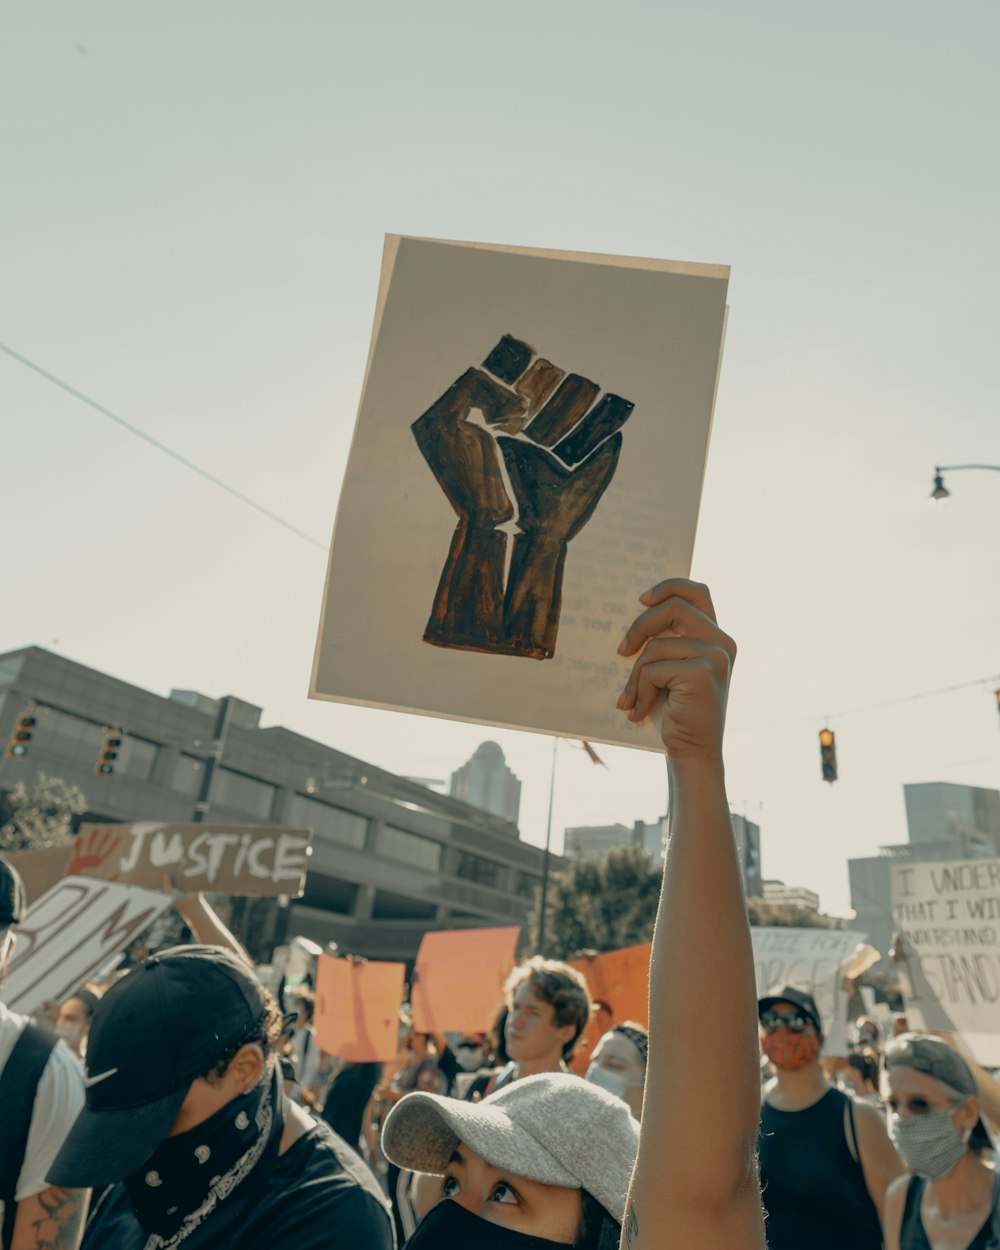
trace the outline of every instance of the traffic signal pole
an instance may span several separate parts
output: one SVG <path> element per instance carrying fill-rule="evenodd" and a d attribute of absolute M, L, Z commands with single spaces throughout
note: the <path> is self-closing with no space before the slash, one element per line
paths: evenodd
<path fill-rule="evenodd" d="M 220 699 L 209 754 L 205 762 L 202 782 L 192 818 L 194 822 L 203 823 L 210 808 L 210 793 L 215 772 L 221 762 L 231 716 L 231 696 L 225 696 Z"/>

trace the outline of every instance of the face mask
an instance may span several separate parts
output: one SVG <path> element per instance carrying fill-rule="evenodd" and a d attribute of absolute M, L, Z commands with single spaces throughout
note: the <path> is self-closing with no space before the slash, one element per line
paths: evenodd
<path fill-rule="evenodd" d="M 454 1053 L 460 1067 L 466 1072 L 474 1072 L 483 1066 L 483 1055 L 480 1047 L 459 1046 Z"/>
<path fill-rule="evenodd" d="M 596 1062 L 592 1062 L 587 1070 L 585 1079 L 606 1090 L 618 1098 L 624 1100 L 628 1082 L 624 1073 L 616 1072 L 602 1067 Z"/>
<path fill-rule="evenodd" d="M 786 1029 L 779 1029 L 773 1033 L 766 1034 L 762 1041 L 762 1048 L 765 1055 L 780 1071 L 794 1071 L 805 1067 L 818 1058 L 821 1046 L 819 1036 L 793 1032 Z"/>
<path fill-rule="evenodd" d="M 157 1235 L 165 1245 L 173 1245 L 186 1235 L 182 1226 L 189 1222 L 200 1224 L 221 1202 L 230 1200 L 233 1193 L 246 1194 L 240 1186 L 259 1164 L 277 1156 L 283 1127 L 283 1107 L 278 1064 L 272 1063 L 256 1087 L 234 1099 L 196 1127 L 162 1141 L 142 1168 L 124 1179 L 123 1185 L 137 1219 L 147 1237 Z"/>
<path fill-rule="evenodd" d="M 949 1108 L 942 1108 L 924 1115 L 902 1118 L 896 1114 L 890 1115 L 888 1125 L 889 1135 L 900 1155 L 912 1171 L 935 1181 L 941 1180 L 952 1172 L 964 1155 L 972 1130 L 959 1135 Z"/>
<path fill-rule="evenodd" d="M 453 1200 L 447 1199 L 442 1201 L 429 1212 L 406 1243 L 405 1250 L 453 1250 L 457 1247 L 475 1246 L 476 1250 L 553 1250 L 566 1250 L 566 1244 L 507 1229 L 473 1214 Z"/>
<path fill-rule="evenodd" d="M 83 1034 L 83 1025 L 79 1022 L 70 1022 L 57 1022 L 54 1032 L 71 1046 L 79 1044 Z"/>

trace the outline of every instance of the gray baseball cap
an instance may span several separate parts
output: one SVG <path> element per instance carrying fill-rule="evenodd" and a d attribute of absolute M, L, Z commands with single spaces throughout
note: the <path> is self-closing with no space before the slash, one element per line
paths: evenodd
<path fill-rule="evenodd" d="M 491 1165 L 527 1179 L 550 1185 L 587 1190 L 621 1225 L 638 1142 L 639 1126 L 624 1102 L 599 1087 L 568 1073 L 543 1073 L 516 1080 L 477 1104 L 418 1091 L 404 1096 L 388 1114 L 383 1128 L 382 1147 L 387 1158 L 398 1166 L 416 1172 L 444 1174 L 458 1144 L 463 1144 Z"/>
<path fill-rule="evenodd" d="M 916 1033 L 905 1033 L 892 1040 L 884 1049 L 884 1060 L 886 1069 L 907 1068 L 921 1072 L 940 1081 L 966 1097 L 974 1097 L 977 1093 L 975 1078 L 967 1062 L 956 1050 L 940 1038 Z"/>

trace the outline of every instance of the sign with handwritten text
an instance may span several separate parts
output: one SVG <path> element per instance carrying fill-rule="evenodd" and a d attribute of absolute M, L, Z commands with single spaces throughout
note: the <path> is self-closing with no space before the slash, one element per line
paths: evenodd
<path fill-rule="evenodd" d="M 179 824 L 144 821 L 127 824 L 83 824 L 73 845 L 10 856 L 24 878 L 31 899 L 65 876 L 85 876 L 186 893 L 204 890 L 233 895 L 285 895 L 296 897 L 302 893 L 312 839 L 311 830 L 196 823 Z"/>
<path fill-rule="evenodd" d="M 1000 1066 L 1000 859 L 989 859 L 913 864 L 905 861 L 891 866 L 894 926 L 902 939 L 903 958 L 899 965 L 908 1021 L 915 1028 L 957 1033 L 981 1065 Z"/>
<path fill-rule="evenodd" d="M 855 930 L 840 930 L 762 926 L 751 928 L 754 961 L 758 996 L 765 996 L 770 990 L 787 985 L 809 993 L 815 999 L 823 1027 L 825 1052 L 833 1057 L 847 1054 L 846 1024 L 847 997 L 841 988 L 841 966 L 866 936 Z"/>
<path fill-rule="evenodd" d="M 0 989 L 0 998 L 11 1010 L 28 1015 L 47 1001 L 59 1002 L 107 964 L 110 959 L 141 934 L 171 903 L 170 896 L 130 885 L 67 876 L 34 903 L 15 930 L 16 940 L 8 973 Z"/>

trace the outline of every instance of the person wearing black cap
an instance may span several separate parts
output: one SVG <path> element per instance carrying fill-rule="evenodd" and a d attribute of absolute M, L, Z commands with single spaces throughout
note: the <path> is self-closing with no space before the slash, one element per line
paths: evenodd
<path fill-rule="evenodd" d="M 284 1096 L 275 1049 L 284 1022 L 275 1002 L 246 963 L 220 948 L 187 946 L 155 954 L 111 987 L 95 1008 L 88 1045 L 85 1106 L 49 1172 L 52 1183 L 104 1190 L 94 1203 L 82 1244 L 88 1250 L 157 1250 L 236 1246 L 304 1250 L 338 1244 L 393 1250 L 393 1232 L 385 1200 L 362 1161 L 323 1124 L 317 1124 Z"/>
<path fill-rule="evenodd" d="M 8 1250 L 36 1250 L 44 1245 L 71 1250 L 78 1244 L 86 1206 L 86 1194 L 49 1184 L 45 1176 L 84 1102 L 83 1075 L 79 1062 L 54 1035 L 9 1010 L 0 1001 L 0 1202 L 4 1208 L 0 1243 Z M 24 889 L 16 869 L 0 857 L 0 984 L 5 976 L 16 936 L 12 928 L 21 920 L 25 907 Z"/>
<path fill-rule="evenodd" d="M 820 1015 L 813 995 L 790 985 L 775 988 L 757 1001 L 762 1050 L 777 1072 L 764 1089 L 758 1145 L 769 1250 L 843 1250 L 882 1250 L 880 1214 L 887 1186 L 904 1171 L 876 1108 L 856 1101 L 827 1082 L 820 1063 L 823 1035 Z"/>
<path fill-rule="evenodd" d="M 908 1032 L 894 1039 L 885 1049 L 890 1135 L 913 1175 L 900 1177 L 888 1190 L 885 1206 L 886 1250 L 949 1250 L 953 1247 L 981 1250 L 1000 1245 L 1000 1176 L 984 1161 L 992 1152 L 992 1143 L 980 1115 L 976 1077 L 962 1056 L 940 1038 Z"/>

